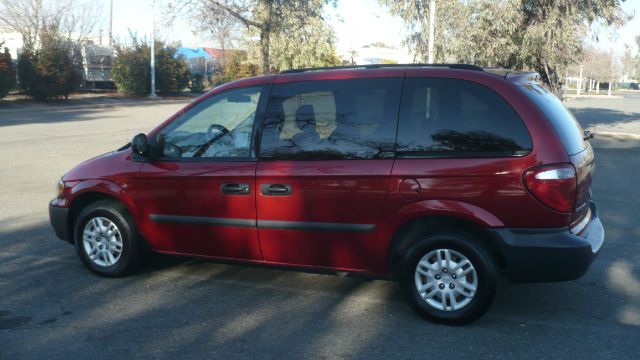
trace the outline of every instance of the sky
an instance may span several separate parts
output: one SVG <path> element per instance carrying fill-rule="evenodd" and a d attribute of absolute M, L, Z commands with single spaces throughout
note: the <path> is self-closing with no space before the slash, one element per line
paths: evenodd
<path fill-rule="evenodd" d="M 328 5 L 326 13 L 328 20 L 336 31 L 338 52 L 343 52 L 379 41 L 399 48 L 406 33 L 401 20 L 388 14 L 386 10 L 378 4 L 378 0 L 339 0 L 336 9 Z M 124 41 L 128 39 L 128 30 L 134 31 L 140 37 L 149 36 L 152 26 L 152 0 L 113 0 L 113 26 L 114 38 Z M 179 18 L 171 25 L 165 24 L 161 8 L 173 0 L 156 0 L 156 22 L 157 36 L 169 42 L 180 40 L 185 47 L 214 47 L 218 45 L 216 41 L 207 37 L 205 33 L 192 28 L 193 21 L 189 19 Z M 594 30 L 600 35 L 596 47 L 621 53 L 625 43 L 635 46 L 634 37 L 640 33 L 640 0 L 628 0 L 623 3 L 624 12 L 637 15 L 620 29 L 614 39 L 609 39 L 609 30 L 598 28 Z M 96 0 L 104 3 L 104 15 L 108 18 L 109 8 L 109 0 Z M 108 21 L 103 24 L 105 42 L 108 29 Z M 586 42 L 594 43 L 591 39 Z"/>

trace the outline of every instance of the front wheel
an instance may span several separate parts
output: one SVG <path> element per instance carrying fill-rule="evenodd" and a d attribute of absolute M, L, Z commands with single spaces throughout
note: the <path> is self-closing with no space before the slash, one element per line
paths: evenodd
<path fill-rule="evenodd" d="M 407 252 L 403 261 L 400 282 L 405 296 L 413 310 L 426 319 L 446 324 L 462 324 L 471 322 L 486 312 L 495 297 L 498 274 L 495 262 L 490 254 L 473 235 L 455 231 L 445 231 L 421 236 Z"/>
<path fill-rule="evenodd" d="M 112 277 L 125 276 L 136 270 L 140 264 L 141 250 L 141 241 L 131 217 L 122 205 L 114 201 L 100 201 L 91 204 L 81 211 L 77 218 L 74 229 L 76 250 L 81 260 L 88 269 L 100 275 Z"/>

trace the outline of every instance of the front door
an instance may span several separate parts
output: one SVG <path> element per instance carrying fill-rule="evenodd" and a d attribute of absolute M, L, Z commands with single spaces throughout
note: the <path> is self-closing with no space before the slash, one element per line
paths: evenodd
<path fill-rule="evenodd" d="M 396 123 L 402 78 L 391 78 L 328 80 L 274 85 L 268 102 L 261 144 L 256 186 L 259 236 L 265 260 L 269 262 L 352 270 L 366 270 L 371 268 L 375 253 L 377 235 L 393 163 Z"/>
<path fill-rule="evenodd" d="M 163 252 L 210 256 L 236 259 L 261 260 L 262 256 L 257 236 L 255 198 L 255 175 L 256 165 L 252 140 L 255 116 L 262 90 L 260 86 L 225 91 L 209 97 L 189 109 L 158 132 L 157 143 L 162 153 L 158 159 L 144 164 L 139 175 L 139 201 L 141 205 L 143 220 L 140 225 L 141 231 L 156 250 Z"/>

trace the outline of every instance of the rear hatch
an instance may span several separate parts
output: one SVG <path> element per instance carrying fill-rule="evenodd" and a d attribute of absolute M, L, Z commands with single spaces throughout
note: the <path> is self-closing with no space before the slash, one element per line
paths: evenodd
<path fill-rule="evenodd" d="M 594 156 L 592 148 L 585 136 L 583 129 L 572 114 L 557 97 L 537 83 L 527 83 L 520 86 L 521 90 L 544 112 L 559 136 L 576 171 L 576 179 L 577 183 L 575 204 L 571 227 L 574 232 L 580 232 L 588 222 L 590 214 L 590 189 L 594 168 Z"/>

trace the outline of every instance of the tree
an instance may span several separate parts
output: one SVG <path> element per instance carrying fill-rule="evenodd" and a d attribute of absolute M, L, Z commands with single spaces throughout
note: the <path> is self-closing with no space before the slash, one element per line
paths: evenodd
<path fill-rule="evenodd" d="M 156 70 L 155 68 L 157 88 L 160 93 L 175 93 L 183 90 L 189 85 L 190 77 L 189 67 L 183 57 L 175 58 L 176 48 L 164 47 L 161 42 L 156 42 L 155 52 Z"/>
<path fill-rule="evenodd" d="M 40 45 L 38 49 L 26 47 L 18 60 L 18 76 L 21 88 L 30 96 L 39 100 L 44 100 L 62 97 L 67 99 L 69 94 L 78 90 L 81 81 L 81 77 L 74 65 L 71 55 L 71 44 L 54 33 L 42 32 L 39 39 Z"/>
<path fill-rule="evenodd" d="M 60 38 L 77 42 L 86 38 L 100 23 L 96 20 L 102 19 L 99 2 L 92 2 L 72 0 L 0 0 L 0 24 L 11 28 L 22 35 L 25 48 L 36 50 L 40 47 L 41 38 L 44 33 L 53 34 Z"/>
<path fill-rule="evenodd" d="M 335 35 L 333 29 L 322 20 L 318 18 L 314 18 L 308 20 L 303 26 L 297 27 L 292 24 L 288 26 L 291 30 L 285 33 L 280 32 L 272 36 L 270 43 L 270 60 L 271 70 L 276 71 L 291 69 L 312 67 L 335 66 L 340 64 L 340 59 L 337 57 L 335 47 Z M 285 21 L 295 22 L 295 19 L 290 18 Z M 255 57 L 255 52 L 249 52 Z"/>
<path fill-rule="evenodd" d="M 633 54 L 632 47 L 625 43 L 625 49 L 624 54 L 622 60 L 623 74 L 627 76 L 630 79 L 636 80 L 640 80 L 640 34 L 636 38 L 636 42 L 638 47 L 635 56 Z"/>
<path fill-rule="evenodd" d="M 611 95 L 612 83 L 618 75 L 618 70 L 614 61 L 614 56 L 609 52 L 591 47 L 586 47 L 583 52 L 583 74 L 594 80 L 598 83 L 596 86 L 599 90 L 599 83 L 609 83 L 608 84 L 608 89 L 609 95 Z"/>
<path fill-rule="evenodd" d="M 289 0 L 179 0 L 175 10 L 189 12 L 196 11 L 214 27 L 219 26 L 223 21 L 232 22 L 244 28 L 248 31 L 257 33 L 262 73 L 267 75 L 271 70 L 271 39 L 280 34 L 285 34 L 295 29 L 301 28 L 314 19 L 321 19 L 321 13 L 325 4 L 332 0 L 309 0 L 305 1 Z M 233 25 L 227 24 L 227 28 Z"/>
<path fill-rule="evenodd" d="M 151 92 L 150 75 L 150 58 L 151 50 L 149 45 L 132 36 L 132 43 L 129 47 L 121 46 L 116 46 L 117 55 L 112 69 L 112 77 L 117 88 L 121 92 L 130 95 L 147 95 Z M 167 47 L 160 41 L 156 41 L 155 45 L 156 77 L 158 92 L 167 94 L 181 91 L 189 85 L 189 68 L 183 58 L 175 58 L 175 48 Z"/>
<path fill-rule="evenodd" d="M 587 36 L 590 26 L 596 22 L 616 26 L 624 22 L 624 17 L 619 0 L 502 0 L 498 1 L 482 0 L 453 0 L 438 2 L 437 19 L 446 19 L 446 21 L 436 21 L 435 48 L 436 60 L 449 62 L 462 61 L 488 66 L 497 66 L 518 69 L 532 69 L 540 73 L 542 80 L 557 93 L 561 88 L 561 77 L 569 65 L 578 61 L 583 47 L 582 40 Z M 379 0 L 389 7 L 392 13 L 402 17 L 410 34 L 405 41 L 420 61 L 426 60 L 428 41 L 428 5 L 430 0 Z"/>
<path fill-rule="evenodd" d="M 0 99 L 4 98 L 16 85 L 16 73 L 11 57 L 10 53 L 5 49 L 3 53 L 0 53 Z M 3 43 L 0 42 L 0 49 L 4 48 L 3 47 Z"/>

